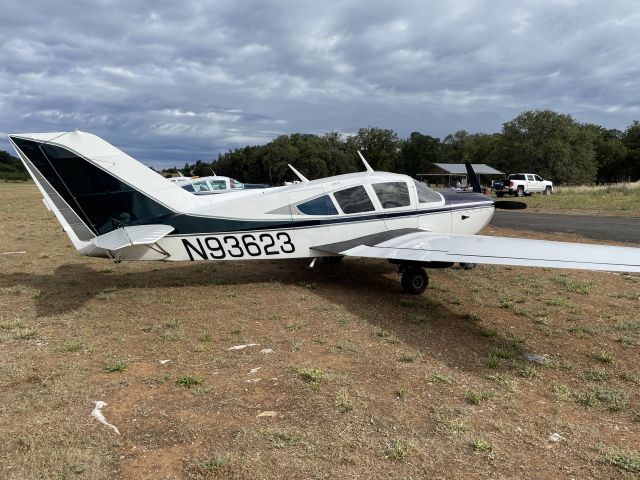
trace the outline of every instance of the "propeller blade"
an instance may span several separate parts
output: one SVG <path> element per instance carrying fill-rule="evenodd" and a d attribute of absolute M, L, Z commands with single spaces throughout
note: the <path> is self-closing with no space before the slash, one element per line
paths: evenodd
<path fill-rule="evenodd" d="M 477 176 L 470 163 L 471 162 L 465 161 L 465 165 L 467 172 L 468 180 L 473 188 L 473 192 L 481 193 L 481 188 L 478 177 Z"/>
<path fill-rule="evenodd" d="M 494 207 L 498 209 L 513 210 L 524 209 L 528 208 L 527 207 L 526 203 L 517 201 L 501 200 L 497 200 L 499 201 L 494 201 Z"/>

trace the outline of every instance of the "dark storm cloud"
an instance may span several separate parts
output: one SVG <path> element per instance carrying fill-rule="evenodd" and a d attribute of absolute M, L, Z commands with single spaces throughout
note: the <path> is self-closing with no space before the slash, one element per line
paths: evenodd
<path fill-rule="evenodd" d="M 639 73 L 640 8 L 631 1 L 604 2 L 569 0 L 514 2 L 461 0 L 454 2 L 397 1 L 375 6 L 372 2 L 229 1 L 185 2 L 73 2 L 57 5 L 47 1 L 13 2 L 0 8 L 0 132 L 84 130 L 94 132 L 150 165 L 164 166 L 211 158 L 218 152 L 248 144 L 263 143 L 280 134 L 299 131 L 321 133 L 334 129 L 348 133 L 369 125 L 392 128 L 404 137 L 414 130 L 440 137 L 457 129 L 492 132 L 525 109 L 548 108 L 612 128 L 624 128 L 640 116 Z"/>

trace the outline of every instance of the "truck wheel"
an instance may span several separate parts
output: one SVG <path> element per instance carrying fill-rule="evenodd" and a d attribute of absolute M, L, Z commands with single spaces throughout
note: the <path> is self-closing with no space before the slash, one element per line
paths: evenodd
<path fill-rule="evenodd" d="M 516 191 L 516 196 L 519 197 L 523 197 L 524 195 L 524 188 L 521 186 L 519 186 Z"/>
<path fill-rule="evenodd" d="M 544 195 L 551 195 L 552 191 L 551 187 L 548 186 L 545 188 Z"/>

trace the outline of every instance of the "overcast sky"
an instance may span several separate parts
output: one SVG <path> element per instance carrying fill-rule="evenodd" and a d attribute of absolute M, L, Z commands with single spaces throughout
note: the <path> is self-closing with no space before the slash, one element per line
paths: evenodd
<path fill-rule="evenodd" d="M 80 130 L 95 133 L 148 165 L 163 167 L 211 159 L 220 152 L 250 144 L 266 143 L 278 135 L 298 132 L 322 134 L 333 129 L 348 134 L 368 126 L 394 129 L 403 138 L 415 131 L 442 138 L 458 129 L 488 133 L 500 131 L 503 123 L 525 110 L 546 108 L 573 115 L 577 120 L 623 130 L 640 116 L 640 3 L 636 0 L 623 1 L 535 0 L 520 1 L 458 0 L 447 2 L 425 0 L 381 2 L 357 0 L 310 2 L 291 0 L 272 1 L 224 0 L 93 1 L 0 0 L 0 149 L 10 150 L 5 133 Z"/>

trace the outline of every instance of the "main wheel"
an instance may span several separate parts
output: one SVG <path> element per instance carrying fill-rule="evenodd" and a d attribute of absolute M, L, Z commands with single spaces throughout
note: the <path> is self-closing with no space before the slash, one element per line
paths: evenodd
<path fill-rule="evenodd" d="M 402 275 L 401 282 L 403 290 L 406 293 L 416 295 L 423 293 L 428 285 L 428 276 L 424 269 L 413 265 L 406 268 Z"/>
<path fill-rule="evenodd" d="M 517 188 L 516 192 L 516 196 L 519 197 L 523 197 L 524 195 L 524 188 L 521 186 Z"/>
<path fill-rule="evenodd" d="M 551 187 L 546 187 L 544 191 L 544 195 L 551 195 L 552 192 Z"/>

